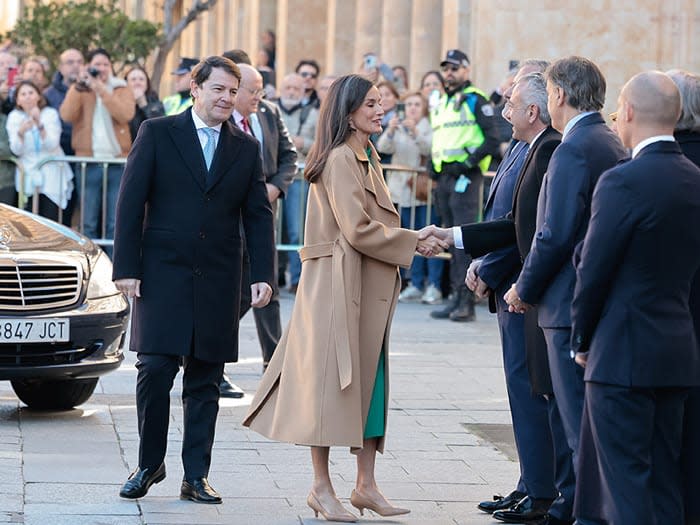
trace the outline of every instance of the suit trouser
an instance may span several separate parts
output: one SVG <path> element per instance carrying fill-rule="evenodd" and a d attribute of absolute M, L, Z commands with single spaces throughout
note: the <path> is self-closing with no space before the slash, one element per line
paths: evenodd
<path fill-rule="evenodd" d="M 264 308 L 254 308 L 253 312 L 259 341 L 261 346 L 263 360 L 264 364 L 269 362 L 282 335 L 279 296 L 279 289 L 276 277 L 278 272 L 278 261 L 275 253 L 274 262 L 274 269 L 273 290 L 270 302 Z M 243 253 L 241 297 L 239 320 L 251 309 L 251 296 L 250 259 L 246 248 Z"/>
<path fill-rule="evenodd" d="M 544 396 L 533 393 L 529 378 L 526 360 L 524 324 L 523 315 L 508 312 L 508 307 L 502 298 L 504 291 L 499 289 L 495 292 L 496 296 L 497 313 L 502 345 L 504 368 L 509 404 L 520 465 L 520 478 L 517 489 L 537 499 L 553 499 L 557 493 L 554 484 L 554 451 L 550 429 L 548 403 Z"/>
<path fill-rule="evenodd" d="M 559 409 L 554 395 L 547 395 L 549 424 L 554 455 L 554 481 L 558 494 L 552 503 L 548 512 L 556 518 L 563 520 L 572 519 L 574 507 L 576 484 L 576 479 L 571 451 L 569 447 Z"/>
<path fill-rule="evenodd" d="M 571 328 L 543 328 L 543 333 L 546 341 L 548 358 L 553 391 L 566 443 L 561 443 L 561 431 L 555 447 L 558 456 L 569 454 L 569 463 L 576 479 L 577 456 L 578 452 L 584 392 L 583 368 L 576 364 L 570 354 L 570 344 Z M 585 525 L 593 522 L 587 520 L 579 519 L 580 525 Z M 570 511 L 573 503 L 570 499 L 568 507 Z M 566 515 L 561 517 L 567 519 Z"/>
<path fill-rule="evenodd" d="M 438 203 L 442 224 L 449 227 L 464 224 L 476 222 L 480 216 L 483 182 L 483 176 L 478 169 L 474 169 L 466 171 L 471 182 L 463 193 L 455 191 L 455 186 L 457 182 L 457 177 L 441 174 L 438 180 L 436 199 Z M 448 251 L 451 255 L 450 266 L 450 284 L 453 292 L 463 292 L 473 303 L 473 293 L 466 288 L 465 281 L 467 269 L 471 261 L 471 256 L 464 250 L 451 246 Z"/>
<path fill-rule="evenodd" d="M 700 525 L 700 506 L 695 499 L 700 493 L 700 387 L 693 387 L 690 392 L 685 404 L 683 436 L 683 447 L 681 453 L 681 464 L 683 472 L 684 494 L 686 521 L 686 525 Z"/>
<path fill-rule="evenodd" d="M 680 463 L 684 405 L 689 390 L 685 388 L 632 388 L 589 382 L 585 386 L 586 421 L 581 438 L 582 450 L 594 446 L 599 474 L 598 479 L 581 479 L 577 492 L 577 512 L 593 505 L 581 500 L 590 494 L 585 491 L 591 484 L 598 483 L 602 497 L 597 503 L 608 525 L 668 525 L 684 523 Z"/>
<path fill-rule="evenodd" d="M 224 369 L 224 363 L 210 363 L 188 356 L 184 357 L 173 355 L 151 354 L 138 353 L 136 397 L 140 443 L 139 448 L 139 468 L 156 468 L 165 460 L 170 412 L 170 392 L 182 359 L 183 362 L 183 386 L 182 397 L 184 426 L 182 449 L 182 458 L 185 480 L 208 476 L 211 459 L 211 452 L 214 440 L 216 420 L 218 412 L 219 390 L 218 386 Z"/>

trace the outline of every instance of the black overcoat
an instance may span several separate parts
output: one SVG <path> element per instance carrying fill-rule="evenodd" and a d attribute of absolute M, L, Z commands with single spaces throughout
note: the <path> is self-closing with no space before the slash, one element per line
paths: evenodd
<path fill-rule="evenodd" d="M 134 300 L 130 349 L 137 352 L 173 355 L 190 355 L 208 362 L 236 361 L 238 352 L 238 320 L 241 280 L 241 220 L 251 260 L 251 281 L 272 283 L 274 249 L 273 220 L 262 172 L 258 142 L 227 122 L 223 123 L 211 169 L 208 174 L 190 109 L 178 115 L 144 121 L 128 157 L 117 204 L 113 279 L 136 278 L 141 280 L 141 297 Z"/>

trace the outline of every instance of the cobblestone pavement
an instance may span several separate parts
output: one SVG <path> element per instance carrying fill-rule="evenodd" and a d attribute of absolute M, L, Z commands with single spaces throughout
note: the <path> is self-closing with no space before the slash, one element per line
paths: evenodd
<path fill-rule="evenodd" d="M 7 382 L 0 383 L 0 523 L 39 525 L 125 525 L 148 524 L 306 525 L 322 523 L 305 504 L 311 478 L 309 449 L 269 441 L 239 425 L 252 396 L 237 400 L 222 400 L 209 481 L 222 495 L 225 503 L 213 507 L 178 500 L 182 469 L 179 454 L 182 433 L 179 376 L 172 397 L 172 412 L 166 481 L 152 487 L 147 497 L 137 501 L 122 500 L 116 494 L 137 460 L 137 434 L 134 395 L 136 373 L 131 352 L 121 369 L 102 378 L 92 399 L 76 410 L 56 413 L 31 411 L 19 403 Z M 386 520 L 367 511 L 361 522 L 418 525 L 494 525 L 493 519 L 475 509 L 476 502 L 512 490 L 519 470 L 507 441 L 499 449 L 481 436 L 489 436 L 489 429 L 508 430 L 509 418 L 496 320 L 480 305 L 477 322 L 464 324 L 430 319 L 428 305 L 399 304 L 393 326 L 391 341 L 391 396 L 386 453 L 377 460 L 377 477 L 383 491 L 395 504 L 412 509 L 411 515 Z M 233 380 L 249 394 L 253 394 L 261 374 L 261 358 L 251 314 L 241 324 L 241 363 L 226 366 Z M 353 486 L 355 470 L 354 458 L 345 447 L 331 451 L 333 481 L 338 494 L 346 503 Z M 283 322 L 288 318 L 292 303 L 291 295 L 282 294 Z"/>

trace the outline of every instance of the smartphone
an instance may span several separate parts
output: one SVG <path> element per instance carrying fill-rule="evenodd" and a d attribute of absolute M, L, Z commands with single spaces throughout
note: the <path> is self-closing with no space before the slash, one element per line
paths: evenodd
<path fill-rule="evenodd" d="M 406 119 L 405 105 L 403 102 L 399 102 L 396 106 L 396 113 L 399 120 L 400 121 L 402 121 Z"/>
<path fill-rule="evenodd" d="M 7 76 L 7 85 L 11 87 L 12 86 L 14 86 L 17 74 L 18 74 L 18 68 L 16 67 L 12 67 L 8 69 Z"/>
<path fill-rule="evenodd" d="M 375 69 L 377 66 L 378 60 L 376 55 L 372 54 L 367 54 L 364 58 L 364 64 L 363 62 L 364 69 L 368 71 L 371 70 Z"/>

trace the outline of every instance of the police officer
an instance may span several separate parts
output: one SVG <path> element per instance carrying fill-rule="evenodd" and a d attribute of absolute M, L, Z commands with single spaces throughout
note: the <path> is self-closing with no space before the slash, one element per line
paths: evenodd
<path fill-rule="evenodd" d="M 446 92 L 431 113 L 431 124 L 433 129 L 432 152 L 433 177 L 438 181 L 436 200 L 443 224 L 452 225 L 476 222 L 480 217 L 483 187 L 483 172 L 487 170 L 492 156 L 498 151 L 499 139 L 492 106 L 483 92 L 473 86 L 470 81 L 470 63 L 466 54 L 460 50 L 454 49 L 448 51 L 440 65 L 446 85 Z M 431 312 L 432 318 L 448 318 L 454 321 L 466 322 L 475 320 L 473 293 L 467 289 L 464 281 L 470 258 L 466 252 L 451 247 L 450 275 L 451 295 L 444 308 Z"/>
<path fill-rule="evenodd" d="M 171 73 L 176 76 L 175 83 L 176 93 L 163 99 L 163 104 L 166 115 L 173 115 L 181 113 L 192 105 L 192 98 L 190 94 L 190 74 L 193 68 L 200 62 L 195 58 L 182 57 L 177 69 Z"/>

